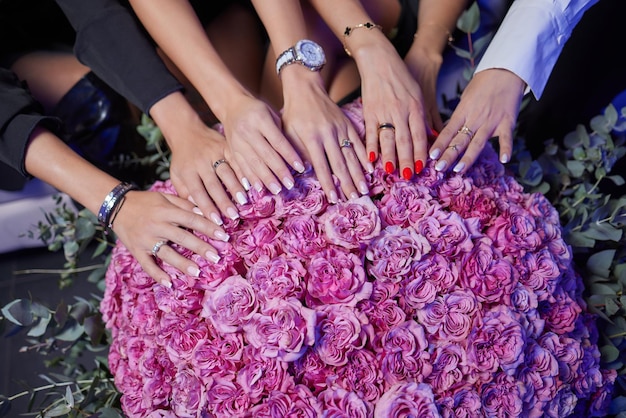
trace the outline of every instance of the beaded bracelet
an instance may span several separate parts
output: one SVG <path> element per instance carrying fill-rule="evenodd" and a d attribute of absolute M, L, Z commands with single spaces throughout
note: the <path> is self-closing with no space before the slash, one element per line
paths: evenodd
<path fill-rule="evenodd" d="M 344 31 L 343 36 L 343 46 L 345 51 L 348 56 L 352 56 L 347 46 L 346 42 L 346 38 L 350 36 L 353 31 L 360 28 L 365 28 L 369 30 L 376 28 L 382 31 L 382 26 L 371 22 L 364 22 L 366 23 L 361 23 L 354 26 L 347 26 Z"/>
<path fill-rule="evenodd" d="M 130 191 L 136 189 L 136 187 L 130 183 L 122 182 L 115 187 L 105 198 L 98 213 L 98 220 L 101 225 L 107 228 L 111 228 L 112 218 L 112 214 L 116 214 L 124 200 L 124 196 Z"/>

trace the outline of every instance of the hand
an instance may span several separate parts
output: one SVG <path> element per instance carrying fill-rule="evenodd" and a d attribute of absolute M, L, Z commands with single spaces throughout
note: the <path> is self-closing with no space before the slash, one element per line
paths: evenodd
<path fill-rule="evenodd" d="M 222 241 L 226 241 L 230 238 L 222 229 L 198 213 L 193 204 L 187 200 L 176 196 L 162 193 L 143 191 L 132 191 L 127 194 L 113 225 L 114 230 L 119 238 L 123 242 L 145 271 L 159 283 L 171 287 L 170 277 L 158 266 L 154 257 L 160 258 L 164 262 L 191 276 L 199 276 L 198 266 L 191 260 L 179 254 L 166 243 L 170 242 L 175 243 L 210 261 L 217 262 L 219 258 L 218 252 L 213 246 L 194 235 L 191 231 L 197 231 L 204 234 L 208 237 Z M 160 242 L 165 242 L 157 251 L 155 257 L 152 253 L 155 244 Z"/>
<path fill-rule="evenodd" d="M 385 43 L 373 43 L 366 48 L 360 48 L 358 52 L 353 54 L 356 60 L 362 80 L 362 94 L 364 118 L 366 130 L 366 147 L 370 161 L 375 161 L 379 147 L 379 139 L 382 160 L 386 171 L 392 173 L 397 166 L 404 179 L 411 179 L 414 171 L 418 173 L 423 169 L 427 153 L 427 126 L 421 89 L 391 44 L 385 39 Z"/>
<path fill-rule="evenodd" d="M 172 157 L 170 171 L 171 180 L 180 197 L 186 198 L 196 205 L 204 215 L 218 225 L 223 223 L 220 212 L 232 219 L 236 219 L 239 215 L 235 206 L 224 189 L 224 185 L 235 200 L 240 204 L 245 204 L 247 200 L 246 193 L 229 163 L 223 163 L 226 144 L 225 138 L 215 130 L 211 129 L 198 120 L 197 124 L 190 126 L 191 132 L 187 132 L 185 140 L 178 148 L 172 147 Z"/>
<path fill-rule="evenodd" d="M 474 163 L 490 138 L 498 137 L 500 149 L 500 161 L 504 163 L 509 161 L 512 150 L 512 136 L 525 86 L 524 81 L 510 71 L 499 69 L 491 69 L 482 71 L 474 76 L 462 94 L 460 102 L 446 125 L 431 148 L 430 153 L 431 158 L 435 160 L 440 158 L 435 167 L 439 172 L 450 167 L 458 160 L 452 171 L 459 173 L 464 172 Z"/>
<path fill-rule="evenodd" d="M 363 172 L 363 168 L 373 171 L 373 166 L 367 161 L 365 146 L 350 121 L 336 104 L 332 102 L 324 88 L 319 74 L 298 65 L 292 65 L 285 68 L 281 74 L 285 93 L 285 104 L 282 117 L 285 132 L 299 152 L 311 162 L 322 187 L 331 203 L 338 202 L 338 196 L 332 176 L 333 172 L 339 180 L 343 194 L 350 198 L 356 198 L 369 192 Z"/>
<path fill-rule="evenodd" d="M 279 117 L 271 110 L 267 104 L 248 95 L 243 94 L 230 104 L 224 113 L 226 116 L 222 120 L 227 141 L 226 157 L 228 161 L 234 163 L 236 169 L 240 169 L 240 178 L 244 185 L 250 184 L 259 191 L 263 188 L 263 184 L 274 194 L 280 193 L 282 183 L 288 190 L 293 187 L 293 177 L 285 161 L 289 163 L 297 172 L 304 172 L 304 167 L 301 159 L 296 151 L 281 131 Z"/>
<path fill-rule="evenodd" d="M 443 61 L 442 55 L 431 50 L 431 48 L 422 48 L 420 44 L 416 40 L 405 57 L 405 62 L 410 72 L 416 80 L 422 91 L 428 125 L 433 128 L 438 132 L 442 130 L 443 124 L 439 110 L 436 96 L 438 75 Z"/>

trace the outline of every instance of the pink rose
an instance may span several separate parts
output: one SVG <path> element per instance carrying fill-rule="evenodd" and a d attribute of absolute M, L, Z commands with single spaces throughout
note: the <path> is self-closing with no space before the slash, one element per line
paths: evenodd
<path fill-rule="evenodd" d="M 523 254 L 528 251 L 534 251 L 542 244 L 542 240 L 537 231 L 535 219 L 527 212 L 516 206 L 511 206 L 507 211 L 502 213 L 493 221 L 491 226 L 486 230 L 486 235 L 493 240 L 494 246 L 500 249 L 506 254 Z"/>
<path fill-rule="evenodd" d="M 232 276 L 224 281 L 220 287 L 214 291 L 206 291 L 203 303 L 203 308 L 201 316 L 210 320 L 217 331 L 225 333 L 234 332 L 240 329 L 243 324 L 249 320 L 258 308 L 258 301 L 251 285 L 242 276 Z"/>
<path fill-rule="evenodd" d="M 438 290 L 436 284 L 424 276 L 418 276 L 414 278 L 404 280 L 401 293 L 400 306 L 407 311 L 411 313 L 423 308 L 428 304 L 434 301 L 437 295 Z"/>
<path fill-rule="evenodd" d="M 537 295 L 524 285 L 520 281 L 515 287 L 511 295 L 511 304 L 517 311 L 522 312 L 527 312 L 538 307 Z"/>
<path fill-rule="evenodd" d="M 475 218 L 479 220 L 481 226 L 490 225 L 491 220 L 497 215 L 498 211 L 494 191 L 489 188 L 479 189 L 481 188 L 472 188 L 467 194 L 458 196 L 451 200 L 449 204 L 450 210 L 458 213 L 467 221 L 470 219 Z"/>
<path fill-rule="evenodd" d="M 237 417 L 242 416 L 251 408 L 252 403 L 246 391 L 235 382 L 221 378 L 216 378 L 206 393 L 209 407 L 209 412 L 219 417 Z"/>
<path fill-rule="evenodd" d="M 324 363 L 333 366 L 341 366 L 346 364 L 350 355 L 355 349 L 359 349 L 363 347 L 366 341 L 367 333 L 367 318 L 363 315 L 359 315 L 352 307 L 345 305 L 326 305 L 320 308 L 319 313 L 323 316 L 318 321 L 317 331 L 319 335 L 317 337 L 314 349 Z"/>
<path fill-rule="evenodd" d="M 309 216 L 321 213 L 327 208 L 328 204 L 323 190 L 318 180 L 311 176 L 299 175 L 295 177 L 295 187 L 290 190 L 283 191 L 284 197 L 284 215 L 291 217 L 304 215 Z"/>
<path fill-rule="evenodd" d="M 403 382 L 395 385 L 385 392 L 375 406 L 374 414 L 374 418 L 400 417 L 417 417 L 424 418 L 440 416 L 437 409 L 431 387 L 425 383 L 407 382 Z"/>
<path fill-rule="evenodd" d="M 345 417 L 358 418 L 365 418 L 371 416 L 372 410 L 371 405 L 363 400 L 355 392 L 349 392 L 342 388 L 331 388 L 325 390 L 318 395 L 318 399 L 320 402 L 324 411 L 324 418 L 341 418 Z"/>
<path fill-rule="evenodd" d="M 288 298 L 292 297 L 301 298 L 303 294 L 303 280 L 307 272 L 298 258 L 282 254 L 274 258 L 270 259 L 266 256 L 262 256 L 248 271 L 246 276 L 256 292 L 258 298 L 263 301 L 274 298 Z"/>
<path fill-rule="evenodd" d="M 385 299 L 379 302 L 370 299 L 360 303 L 360 309 L 366 314 L 376 333 L 385 331 L 401 323 L 406 321 L 407 316 L 404 310 L 399 306 L 397 301 L 388 299 Z"/>
<path fill-rule="evenodd" d="M 245 418 L 263 418 L 292 417 L 313 418 L 321 416 L 323 413 L 321 405 L 308 388 L 302 385 L 298 385 L 294 387 L 291 387 L 285 391 L 273 391 L 264 399 L 263 403 L 258 404 L 250 409 L 249 413 L 246 413 Z"/>
<path fill-rule="evenodd" d="M 366 281 L 366 277 L 362 262 L 358 256 L 339 247 L 329 247 L 312 257 L 307 268 L 309 274 L 307 286 L 307 301 L 309 305 L 314 307 L 320 304 L 333 304 L 340 303 L 353 306 L 361 300 L 367 299 L 371 295 L 372 289 L 371 283 Z"/>
<path fill-rule="evenodd" d="M 437 195 L 444 206 L 448 206 L 460 196 L 466 196 L 472 189 L 472 184 L 470 180 L 459 175 L 453 175 L 438 184 L 437 189 Z"/>
<path fill-rule="evenodd" d="M 349 356 L 347 365 L 337 369 L 337 379 L 336 383 L 350 392 L 356 393 L 362 399 L 369 402 L 374 402 L 380 397 L 383 392 L 383 380 L 381 374 L 380 366 L 372 352 L 364 349 L 356 350 Z"/>
<path fill-rule="evenodd" d="M 191 357 L 191 364 L 198 376 L 200 376 L 207 384 L 212 377 L 217 376 L 231 379 L 235 377 L 242 356 L 244 344 L 242 335 L 238 333 L 227 333 L 213 340 L 205 340 L 199 341 L 194 350 Z"/>
<path fill-rule="evenodd" d="M 201 379 L 190 369 L 182 369 L 177 372 L 172 383 L 172 393 L 170 403 L 173 412 L 180 417 L 193 417 L 200 416 L 205 411 L 206 399 L 206 388 Z"/>
<path fill-rule="evenodd" d="M 481 398 L 473 389 L 462 389 L 452 393 L 451 396 L 444 398 L 440 400 L 441 410 L 441 416 L 444 418 L 460 418 L 483 417 Z"/>
<path fill-rule="evenodd" d="M 430 334 L 434 335 L 438 340 L 447 341 L 460 342 L 465 340 L 469 334 L 470 330 L 474 327 L 478 319 L 477 312 L 479 305 L 474 296 L 469 292 L 461 290 L 456 290 L 451 293 L 439 296 L 431 303 L 417 311 L 417 318 Z"/>
<path fill-rule="evenodd" d="M 429 211 L 433 204 L 430 200 L 430 194 L 428 189 L 421 185 L 411 182 L 398 182 L 391 185 L 389 192 L 384 194 L 379 204 L 381 219 L 385 225 L 389 225 L 408 226 L 408 221 L 410 216 L 422 216 Z"/>
<path fill-rule="evenodd" d="M 327 379 L 332 376 L 336 375 L 335 367 L 327 365 L 320 357 L 318 353 L 314 350 L 308 350 L 304 355 L 293 363 L 294 371 L 294 375 L 296 382 L 301 383 L 315 392 L 313 393 L 318 393 L 326 388 Z"/>
<path fill-rule="evenodd" d="M 545 292 L 552 293 L 559 280 L 561 273 L 559 266 L 554 260 L 550 252 L 547 248 L 543 248 L 536 252 L 528 252 L 520 259 L 516 266 L 520 272 L 520 282 L 536 292 L 541 293 Z"/>
<path fill-rule="evenodd" d="M 459 277 L 460 263 L 454 262 L 440 254 L 434 253 L 429 253 L 422 258 L 419 262 L 415 264 L 412 272 L 414 277 L 410 280 L 418 279 L 422 281 L 425 280 L 433 284 L 436 290 L 441 293 L 446 293 L 456 285 Z"/>
<path fill-rule="evenodd" d="M 562 334 L 570 332 L 574 329 L 576 321 L 582 311 L 582 307 L 558 286 L 552 295 L 539 302 L 538 310 L 541 316 L 546 322 L 546 329 L 554 332 L 558 334 Z"/>
<path fill-rule="evenodd" d="M 247 221 L 261 219 L 265 219 L 276 215 L 276 210 L 278 205 L 277 200 L 278 198 L 268 192 L 264 192 L 260 193 L 255 190 L 248 193 L 249 201 L 248 203 L 240 206 L 238 211 L 241 218 Z"/>
<path fill-rule="evenodd" d="M 464 221 L 459 215 L 454 212 L 445 213 L 439 212 L 431 216 L 425 217 L 419 220 L 413 225 L 418 234 L 423 235 L 430 243 L 433 251 L 446 256 L 454 257 L 464 252 L 469 252 L 473 246 L 469 231 L 466 226 Z"/>
<path fill-rule="evenodd" d="M 377 208 L 368 196 L 364 196 L 345 202 L 341 202 L 335 205 L 329 207 L 325 213 L 321 215 L 319 220 L 325 227 L 326 237 L 330 242 L 348 249 L 355 249 L 366 245 L 380 233 L 381 224 Z"/>
<path fill-rule="evenodd" d="M 283 232 L 280 238 L 283 247 L 286 252 L 302 258 L 308 258 L 322 250 L 327 244 L 323 236 L 322 226 L 309 216 L 297 216 L 286 219 L 282 227 Z"/>
<path fill-rule="evenodd" d="M 523 415 L 523 403 L 522 398 L 524 391 L 522 384 L 511 376 L 504 373 L 498 373 L 495 377 L 492 382 L 488 383 L 482 387 L 482 397 L 483 409 L 486 416 L 495 417 L 495 416 L 502 417 L 507 416 L 514 417 Z"/>
<path fill-rule="evenodd" d="M 193 352 L 198 342 L 209 338 L 210 334 L 206 325 L 197 318 L 193 318 L 188 321 L 181 321 L 175 329 L 171 331 L 164 345 L 170 359 L 175 362 L 186 362 L 190 360 Z"/>
<path fill-rule="evenodd" d="M 367 249 L 366 256 L 370 263 L 368 272 L 378 280 L 398 282 L 411 271 L 413 264 L 421 259 L 423 255 L 429 252 L 431 247 L 428 241 L 422 236 L 417 234 L 415 230 L 411 227 L 402 228 L 398 226 L 391 226 L 384 229 L 380 235 L 371 242 Z"/>
<path fill-rule="evenodd" d="M 246 339 L 250 345 L 259 349 L 262 354 L 271 358 L 277 358 L 282 361 L 291 362 L 302 356 L 307 347 L 313 345 L 315 338 L 315 329 L 316 317 L 314 311 L 303 306 L 298 299 L 292 298 L 283 300 L 275 298 L 266 301 L 260 312 L 253 313 L 243 327 Z"/>
<path fill-rule="evenodd" d="M 426 382 L 431 385 L 435 393 L 445 393 L 450 390 L 455 389 L 456 392 L 461 387 L 468 387 L 473 383 L 469 374 L 469 368 L 465 348 L 457 344 L 443 345 L 436 346 L 431 359 L 432 363 L 432 373 L 427 377 Z"/>
<path fill-rule="evenodd" d="M 248 266 L 250 266 L 257 262 L 262 255 L 272 258 L 279 254 L 279 238 L 282 232 L 277 229 L 278 221 L 271 219 L 262 219 L 257 222 L 249 229 L 238 231 L 232 235 L 231 239 L 235 247 Z"/>
<path fill-rule="evenodd" d="M 238 370 L 236 381 L 247 395 L 252 403 L 256 403 L 273 391 L 285 391 L 289 386 L 293 385 L 293 380 L 287 372 L 288 363 L 276 358 L 270 358 L 264 355 L 261 351 L 248 346 L 245 351 L 242 368 Z"/>

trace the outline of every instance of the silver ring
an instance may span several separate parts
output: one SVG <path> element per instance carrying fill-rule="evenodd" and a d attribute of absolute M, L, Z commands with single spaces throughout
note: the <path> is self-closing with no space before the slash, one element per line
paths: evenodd
<path fill-rule="evenodd" d="M 352 146 L 352 142 L 348 139 L 343 139 L 340 145 L 341 148 L 351 148 Z"/>
<path fill-rule="evenodd" d="M 474 137 L 474 132 L 471 130 L 465 125 L 463 125 L 457 132 L 457 134 L 465 134 L 469 136 L 470 138 L 470 139 Z"/>
<path fill-rule="evenodd" d="M 220 165 L 224 163 L 228 163 L 227 160 L 223 159 L 219 159 L 213 163 L 213 169 L 216 170 Z"/>
<path fill-rule="evenodd" d="M 152 256 L 156 258 L 157 256 L 157 254 L 161 247 L 166 244 L 166 241 L 161 240 L 156 243 L 155 244 L 153 247 L 151 252 Z"/>

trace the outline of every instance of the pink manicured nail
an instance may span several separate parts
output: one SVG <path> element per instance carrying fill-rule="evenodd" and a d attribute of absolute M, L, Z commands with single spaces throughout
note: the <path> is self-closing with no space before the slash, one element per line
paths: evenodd
<path fill-rule="evenodd" d="M 214 233 L 215 238 L 216 238 L 222 241 L 227 242 L 229 239 L 229 235 L 223 231 L 220 230 L 216 230 Z"/>
<path fill-rule="evenodd" d="M 221 257 L 217 254 L 210 251 L 205 252 L 205 256 L 208 260 L 213 262 L 215 263 L 219 262 L 220 258 Z"/>
<path fill-rule="evenodd" d="M 195 277 L 199 277 L 200 271 L 197 267 L 193 266 L 191 266 L 187 268 L 187 273 L 192 276 Z"/>

